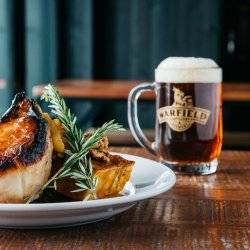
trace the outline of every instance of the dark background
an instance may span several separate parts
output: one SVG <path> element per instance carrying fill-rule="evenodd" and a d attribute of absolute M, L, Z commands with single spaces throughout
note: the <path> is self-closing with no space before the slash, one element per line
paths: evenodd
<path fill-rule="evenodd" d="M 31 87 L 39 83 L 52 82 L 57 79 L 73 78 L 90 79 L 109 79 L 152 80 L 154 69 L 161 60 L 169 56 L 189 56 L 210 57 L 223 67 L 225 81 L 250 82 L 250 1 L 190 0 L 107 0 L 103 1 L 87 0 L 0 0 L 0 78 L 6 81 L 7 87 L 0 91 L 0 111 L 2 112 L 7 108 L 14 93 L 20 90 L 26 90 L 27 94 L 32 96 Z M 122 102 L 91 102 L 84 100 L 69 100 L 70 105 L 74 108 L 74 112 L 78 115 L 81 126 L 97 125 L 102 121 L 107 119 L 116 118 L 121 122 L 127 124 L 126 113 L 126 104 Z M 224 125 L 227 130 L 250 131 L 249 103 L 238 103 L 224 103 Z M 154 104 L 150 102 L 143 102 L 140 113 L 143 127 L 153 127 Z"/>

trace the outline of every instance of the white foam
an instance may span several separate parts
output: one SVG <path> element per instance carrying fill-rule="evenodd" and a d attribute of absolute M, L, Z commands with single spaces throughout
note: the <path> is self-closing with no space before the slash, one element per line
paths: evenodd
<path fill-rule="evenodd" d="M 218 67 L 218 65 L 211 59 L 206 58 L 184 57 L 168 57 L 159 64 L 155 71 L 155 81 L 158 82 L 182 83 L 220 83 L 222 80 L 222 69 Z"/>

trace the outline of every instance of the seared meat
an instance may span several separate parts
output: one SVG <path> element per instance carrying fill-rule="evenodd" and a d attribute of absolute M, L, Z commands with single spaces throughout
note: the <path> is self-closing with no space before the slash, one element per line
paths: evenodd
<path fill-rule="evenodd" d="M 15 97 L 10 108 L 2 117 L 0 121 L 0 202 L 5 203 L 23 203 L 29 197 L 37 193 L 46 182 L 50 174 L 53 147 L 49 128 L 46 122 L 41 116 L 41 114 L 35 102 L 26 98 L 25 97 L 24 93 L 18 93 Z"/>

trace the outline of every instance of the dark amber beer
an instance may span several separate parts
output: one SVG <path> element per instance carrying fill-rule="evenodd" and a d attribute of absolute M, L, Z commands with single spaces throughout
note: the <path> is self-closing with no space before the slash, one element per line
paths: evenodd
<path fill-rule="evenodd" d="M 202 58 L 166 58 L 158 67 L 155 72 L 155 82 L 152 84 L 143 84 L 138 86 L 130 92 L 128 115 L 129 122 L 132 133 L 140 144 L 148 149 L 159 157 L 160 161 L 164 163 L 175 171 L 180 172 L 203 174 L 207 174 L 215 172 L 218 166 L 218 157 L 221 151 L 223 131 L 222 126 L 222 108 L 221 89 L 222 71 L 213 60 Z M 157 113 L 155 125 L 155 142 L 151 144 L 145 137 L 139 127 L 136 111 L 136 101 L 139 93 L 148 90 L 154 90 L 156 94 L 156 113 Z"/>
<path fill-rule="evenodd" d="M 161 108 L 167 106 L 171 107 L 175 101 L 173 97 L 177 94 L 172 93 L 174 88 L 175 90 L 183 95 L 193 97 L 189 100 L 194 100 L 189 108 L 182 107 L 178 109 L 178 107 L 169 110 L 169 122 L 156 122 L 156 140 L 155 144 L 158 154 L 162 160 L 170 164 L 178 163 L 180 165 L 192 163 L 193 164 L 204 162 L 210 162 L 218 157 L 220 153 L 222 141 L 222 123 L 221 90 L 221 84 L 201 83 L 186 83 L 181 84 L 167 83 L 158 83 L 162 86 L 156 90 L 159 97 L 157 103 L 157 110 L 161 110 Z M 211 112 L 200 112 L 196 110 L 196 107 L 202 107 Z M 179 123 L 171 126 L 171 120 L 175 119 Z M 159 116 L 161 111 L 157 113 Z M 165 96 L 167 92 L 169 95 Z"/>

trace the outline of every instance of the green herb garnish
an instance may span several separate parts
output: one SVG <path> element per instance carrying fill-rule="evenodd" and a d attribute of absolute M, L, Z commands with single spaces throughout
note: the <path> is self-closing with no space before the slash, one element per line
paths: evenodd
<path fill-rule="evenodd" d="M 68 177 L 74 180 L 75 184 L 78 188 L 75 190 L 70 190 L 73 192 L 77 192 L 81 191 L 88 190 L 89 194 L 90 195 L 86 198 L 95 197 L 95 193 L 97 184 L 97 178 L 93 175 L 93 171 L 90 157 L 88 154 L 90 149 L 94 147 L 105 135 L 107 133 L 115 131 L 124 131 L 123 127 L 117 123 L 113 120 L 109 122 L 104 123 L 101 127 L 97 129 L 88 137 L 84 137 L 81 129 L 77 128 L 76 123 L 76 116 L 72 114 L 70 110 L 66 105 L 65 101 L 59 93 L 53 86 L 49 84 L 45 88 L 45 90 L 41 98 L 48 102 L 51 109 L 51 112 L 55 114 L 62 124 L 65 132 L 64 134 L 65 140 L 68 146 L 67 150 L 65 152 L 66 159 L 61 169 L 49 179 L 47 183 L 43 187 L 41 191 L 48 187 L 56 189 L 57 183 L 58 180 L 63 178 Z M 30 197 L 29 201 L 33 199 Z"/>

